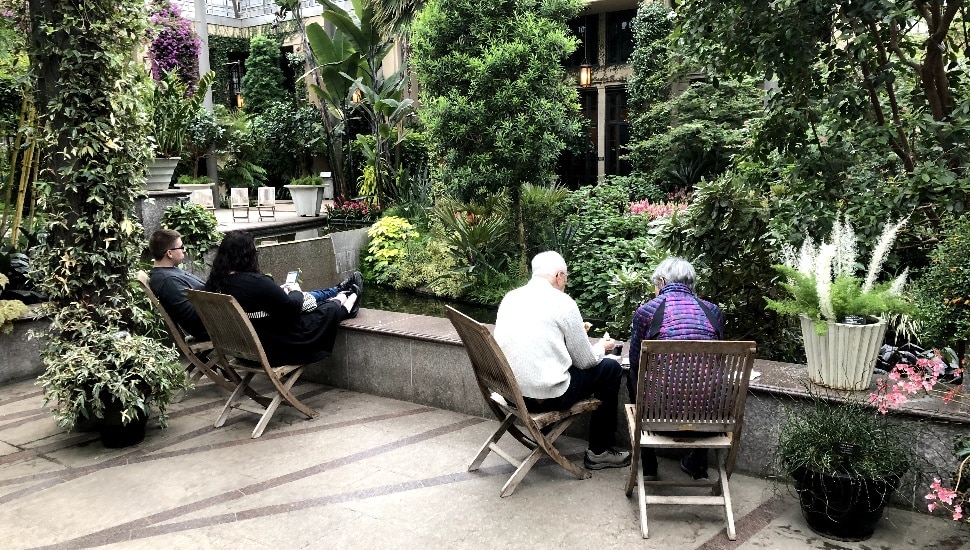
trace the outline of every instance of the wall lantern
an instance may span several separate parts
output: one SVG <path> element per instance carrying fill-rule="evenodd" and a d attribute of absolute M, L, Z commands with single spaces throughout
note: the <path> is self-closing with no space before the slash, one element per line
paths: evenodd
<path fill-rule="evenodd" d="M 581 87 L 585 88 L 589 87 L 592 82 L 592 67 L 588 61 L 588 38 L 587 33 L 588 17 L 581 28 L 581 30 L 583 37 L 584 58 L 579 70 L 579 83 Z"/>
<path fill-rule="evenodd" d="M 581 87 L 585 88 L 589 87 L 592 81 L 592 67 L 588 63 L 584 63 L 580 66 L 579 73 L 579 83 Z"/>

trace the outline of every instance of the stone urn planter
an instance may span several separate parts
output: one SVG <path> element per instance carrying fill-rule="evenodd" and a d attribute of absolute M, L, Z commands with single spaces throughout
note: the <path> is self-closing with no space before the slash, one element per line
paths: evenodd
<path fill-rule="evenodd" d="M 298 216 L 305 216 L 316 217 L 320 215 L 321 207 L 323 199 L 324 189 L 324 185 L 285 185 L 284 187 L 289 190 L 293 200 L 295 211 Z"/>
<path fill-rule="evenodd" d="M 883 342 L 886 330 L 886 322 L 881 322 L 859 325 L 829 322 L 825 334 L 820 335 L 816 333 L 811 319 L 804 315 L 800 317 L 807 361 L 809 378 L 813 383 L 834 389 L 856 391 L 869 389 L 878 352 Z"/>
<path fill-rule="evenodd" d="M 147 191 L 163 191 L 168 189 L 172 181 L 173 175 L 181 157 L 163 157 L 152 159 L 148 164 L 148 172 L 145 185 Z"/>

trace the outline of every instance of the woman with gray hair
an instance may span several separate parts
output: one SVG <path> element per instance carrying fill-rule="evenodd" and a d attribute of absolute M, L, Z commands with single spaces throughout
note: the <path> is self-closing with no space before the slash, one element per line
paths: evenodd
<path fill-rule="evenodd" d="M 724 323 L 721 311 L 715 304 L 698 298 L 694 295 L 696 272 L 690 263 L 680 258 L 672 257 L 662 261 L 652 274 L 651 281 L 655 286 L 655 298 L 640 306 L 634 314 L 631 325 L 630 372 L 627 379 L 631 402 L 636 402 L 636 385 L 639 378 L 639 362 L 642 340 L 718 340 L 722 338 Z M 680 461 L 682 470 L 696 480 L 707 480 L 707 451 L 703 449 L 694 449 Z M 657 480 L 658 465 L 655 453 L 650 449 L 645 449 L 642 454 L 644 477 L 649 480 Z"/>

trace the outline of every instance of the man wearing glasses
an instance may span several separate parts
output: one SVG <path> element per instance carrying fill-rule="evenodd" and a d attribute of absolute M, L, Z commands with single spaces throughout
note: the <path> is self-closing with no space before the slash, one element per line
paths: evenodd
<path fill-rule="evenodd" d="M 587 469 L 617 468 L 630 465 L 630 452 L 614 449 L 618 404 L 618 394 L 622 371 L 619 361 L 605 356 L 617 343 L 607 337 L 591 346 L 578 305 L 564 292 L 568 279 L 566 262 L 559 253 L 548 251 L 536 255 L 532 261 L 532 278 L 527 284 L 506 294 L 498 308 L 494 333 L 495 340 L 504 353 L 525 397 L 525 405 L 533 413 L 567 409 L 577 402 L 592 395 L 601 400 L 603 404 L 592 413 L 589 426 L 589 447 L 585 453 L 584 464 Z"/>
<path fill-rule="evenodd" d="M 149 285 L 166 311 L 183 330 L 198 340 L 209 340 L 208 335 L 201 320 L 191 304 L 187 300 L 185 291 L 190 288 L 201 290 L 204 286 L 204 281 L 178 267 L 185 260 L 185 248 L 179 232 L 169 229 L 161 229 L 154 232 L 149 239 L 149 250 L 153 258 L 153 266 L 149 275 Z"/>

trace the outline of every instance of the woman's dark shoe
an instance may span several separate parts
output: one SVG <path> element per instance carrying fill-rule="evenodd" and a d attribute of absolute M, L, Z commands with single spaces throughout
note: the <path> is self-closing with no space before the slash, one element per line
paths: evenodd
<path fill-rule="evenodd" d="M 360 306 L 362 299 L 362 288 L 356 284 L 352 284 L 348 294 L 356 295 L 356 299 L 352 305 L 346 318 L 355 318 L 358 314 Z"/>
<path fill-rule="evenodd" d="M 352 291 L 355 284 L 359 288 L 363 288 L 363 281 L 362 274 L 358 271 L 354 271 L 353 273 L 337 285 L 338 291 Z"/>

